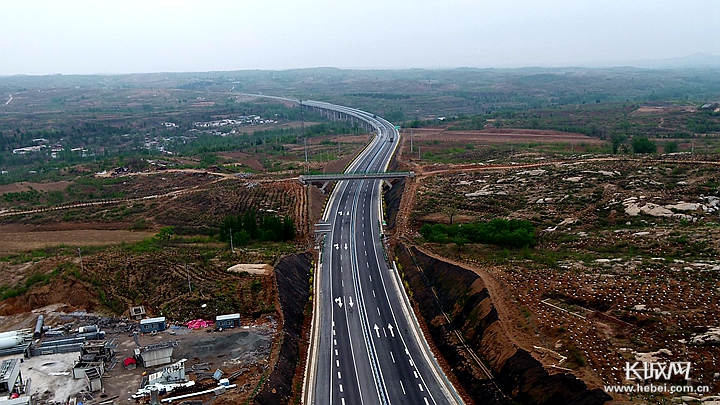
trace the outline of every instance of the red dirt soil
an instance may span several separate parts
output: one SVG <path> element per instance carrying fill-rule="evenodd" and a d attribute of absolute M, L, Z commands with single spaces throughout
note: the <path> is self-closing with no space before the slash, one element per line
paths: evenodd
<path fill-rule="evenodd" d="M 581 134 L 569 133 L 557 131 L 545 130 L 515 129 L 489 129 L 478 131 L 449 131 L 443 128 L 417 128 L 412 130 L 414 141 L 429 141 L 436 140 L 448 142 L 458 142 L 478 144 L 496 144 L 533 142 L 538 143 L 569 143 L 576 144 L 580 143 L 591 144 L 602 144 L 604 141 Z M 403 132 L 406 142 L 409 141 L 410 133 L 410 129 L 405 129 Z"/>

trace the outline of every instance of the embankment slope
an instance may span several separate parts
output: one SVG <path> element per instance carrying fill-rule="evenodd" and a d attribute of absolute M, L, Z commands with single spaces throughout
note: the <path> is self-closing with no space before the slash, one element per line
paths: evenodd
<path fill-rule="evenodd" d="M 274 269 L 283 319 L 283 323 L 280 353 L 273 370 L 268 379 L 254 399 L 255 405 L 274 405 L 290 403 L 293 396 L 293 388 L 292 383 L 300 357 L 300 344 L 304 320 L 303 312 L 310 294 L 309 288 L 310 272 L 312 257 L 310 253 L 305 253 L 286 256 L 281 259 Z"/>
<path fill-rule="evenodd" d="M 499 387 L 513 402 L 534 405 L 600 405 L 612 399 L 600 389 L 590 390 L 583 381 L 570 374 L 551 374 L 525 350 L 516 346 L 504 331 L 492 298 L 482 279 L 474 272 L 461 267 L 426 255 L 420 250 L 398 243 L 395 252 L 415 301 L 425 303 L 415 308 L 426 322 L 433 340 L 465 389 L 477 404 L 492 404 L 505 402 L 494 387 Z M 468 348 L 481 359 L 494 375 L 491 381 L 456 336 L 455 331 L 459 332 Z"/>

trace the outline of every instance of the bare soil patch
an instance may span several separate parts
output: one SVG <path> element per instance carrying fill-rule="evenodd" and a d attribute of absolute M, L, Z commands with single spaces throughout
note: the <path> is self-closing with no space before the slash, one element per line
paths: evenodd
<path fill-rule="evenodd" d="M 46 192 L 55 191 L 62 191 L 66 189 L 70 183 L 69 181 L 57 181 L 59 182 L 42 183 L 22 182 L 5 185 L 0 186 L 0 195 L 2 194 L 14 192 L 24 192 L 32 190 L 42 191 Z"/>
<path fill-rule="evenodd" d="M 255 274 L 264 275 L 269 275 L 272 271 L 272 266 L 265 264 L 237 264 L 227 269 L 228 272 L 243 273 Z"/>
<path fill-rule="evenodd" d="M 420 128 L 412 130 L 414 141 L 432 141 L 436 140 L 444 142 L 457 142 L 479 144 L 495 144 L 518 143 L 536 142 L 543 143 L 569 143 L 602 144 L 604 141 L 581 134 L 547 130 L 513 129 L 489 129 L 478 131 L 449 131 L 443 128 Z M 403 137 L 409 138 L 408 130 L 406 129 Z"/>
<path fill-rule="evenodd" d="M 251 168 L 256 171 L 263 171 L 264 168 L 261 162 L 256 158 L 249 154 L 235 151 L 236 152 L 226 152 L 218 155 L 220 156 L 232 159 L 243 165 L 247 166 Z"/>
<path fill-rule="evenodd" d="M 12 226 L 0 226 L 0 254 L 14 253 L 51 246 L 64 245 L 77 246 L 117 244 L 115 243 L 137 241 L 151 236 L 155 233 L 147 232 L 133 232 L 125 230 L 107 230 L 85 229 L 43 231 L 30 232 L 24 231 L 14 231 L 23 227 Z"/>
<path fill-rule="evenodd" d="M 651 115 L 662 114 L 674 113 L 681 112 L 693 112 L 697 109 L 693 106 L 642 106 L 637 109 L 631 113 L 631 116 Z"/>

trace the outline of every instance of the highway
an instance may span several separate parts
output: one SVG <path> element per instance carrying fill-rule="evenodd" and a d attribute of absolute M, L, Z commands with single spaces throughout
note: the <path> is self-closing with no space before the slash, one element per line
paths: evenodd
<path fill-rule="evenodd" d="M 397 271 L 387 261 L 381 241 L 382 217 L 381 180 L 345 180 L 337 183 L 330 196 L 323 217 L 328 229 L 321 252 L 321 263 L 316 270 L 313 326 L 303 398 L 305 404 L 331 404 L 344 405 L 367 404 L 462 404 L 461 400 L 432 355 L 414 317 Z M 329 109 L 352 115 L 372 124 L 376 129 L 377 135 L 346 171 L 347 173 L 380 172 L 385 171 L 398 143 L 399 134 L 390 122 L 360 110 L 313 101 L 303 101 L 304 105 Z"/>

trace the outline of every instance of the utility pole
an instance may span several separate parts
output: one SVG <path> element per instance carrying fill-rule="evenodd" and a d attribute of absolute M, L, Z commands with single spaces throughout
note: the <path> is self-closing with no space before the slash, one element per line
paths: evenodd
<path fill-rule="evenodd" d="M 308 155 L 306 138 L 303 138 L 304 142 L 304 152 L 305 158 L 306 174 L 309 170 L 308 159 Z"/>
<path fill-rule="evenodd" d="M 338 159 L 340 156 L 340 142 L 338 139 Z"/>
<path fill-rule="evenodd" d="M 418 159 L 421 159 L 420 145 L 418 148 Z"/>
<path fill-rule="evenodd" d="M 305 131 L 304 112 L 303 107 L 302 100 L 299 100 L 299 102 L 301 110 L 301 136 L 303 137 L 304 145 L 305 163 L 306 169 L 305 167 L 306 173 L 309 171 L 308 164 L 307 141 L 306 143 Z"/>
<path fill-rule="evenodd" d="M 305 135 L 305 131 L 304 112 L 302 102 L 302 100 L 300 100 L 299 105 L 300 103 L 301 113 L 301 136 L 304 137 Z"/>
<path fill-rule="evenodd" d="M 229 229 L 230 233 L 231 250 L 232 253 L 234 253 L 234 249 L 232 235 L 232 228 Z"/>
<path fill-rule="evenodd" d="M 411 134 L 411 154 L 413 151 L 413 133 L 412 129 L 410 130 Z"/>
<path fill-rule="evenodd" d="M 77 249 L 79 256 L 81 269 L 81 273 L 84 273 L 83 263 L 82 261 L 81 250 L 82 249 L 78 248 Z"/>

